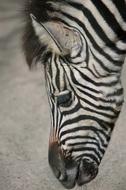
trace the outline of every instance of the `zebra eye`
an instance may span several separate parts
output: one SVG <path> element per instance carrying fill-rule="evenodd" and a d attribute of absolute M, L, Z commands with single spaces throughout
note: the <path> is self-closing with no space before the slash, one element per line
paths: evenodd
<path fill-rule="evenodd" d="M 72 101 L 72 95 L 71 91 L 66 90 L 66 91 L 61 92 L 57 97 L 57 105 L 64 107 L 66 107 L 70 106 L 70 105 Z"/>

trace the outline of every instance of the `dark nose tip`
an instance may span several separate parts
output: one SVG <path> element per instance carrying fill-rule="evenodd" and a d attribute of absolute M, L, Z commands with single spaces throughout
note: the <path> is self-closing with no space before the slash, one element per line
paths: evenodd
<path fill-rule="evenodd" d="M 69 161 L 69 166 L 67 167 L 66 165 L 65 170 L 66 171 L 65 174 L 66 172 L 65 178 L 59 178 L 60 181 L 64 187 L 68 189 L 72 189 L 75 185 L 76 183 L 77 169 L 77 164 L 75 164 L 75 163 L 71 161 L 70 163 Z"/>
<path fill-rule="evenodd" d="M 77 162 L 76 164 L 73 160 L 64 158 L 64 155 L 62 153 L 60 148 L 57 143 L 53 143 L 53 145 L 52 143 L 49 149 L 49 163 L 52 169 L 54 174 L 59 180 L 65 188 L 70 189 L 74 187 L 76 182 L 76 178 L 78 170 Z"/>
<path fill-rule="evenodd" d="M 98 167 L 95 163 L 88 160 L 89 159 L 84 159 L 79 162 L 74 161 L 73 159 L 69 157 L 66 158 L 62 152 L 60 147 L 57 142 L 55 142 L 51 144 L 49 148 L 49 163 L 52 169 L 54 174 L 66 189 L 71 189 L 74 187 L 76 183 L 80 186 L 89 182 L 96 177 L 96 176 L 98 172 Z"/>
<path fill-rule="evenodd" d="M 90 161 L 85 159 L 86 160 L 82 160 L 80 163 L 78 170 L 77 184 L 80 186 L 89 182 L 95 178 L 98 173 L 98 166 L 94 163 Z"/>

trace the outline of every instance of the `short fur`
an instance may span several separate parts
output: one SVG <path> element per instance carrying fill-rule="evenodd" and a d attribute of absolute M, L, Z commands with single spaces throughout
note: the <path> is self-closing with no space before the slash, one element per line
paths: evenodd
<path fill-rule="evenodd" d="M 47 48 L 46 45 L 42 44 L 42 43 L 40 44 L 38 37 L 37 37 L 33 28 L 30 16 L 31 13 L 35 15 L 39 22 L 41 19 L 41 21 L 45 20 L 43 21 L 49 20 L 49 17 L 47 13 L 47 10 L 51 10 L 51 7 L 48 5 L 46 5 L 46 0 L 44 1 L 39 0 L 37 1 L 34 0 L 26 2 L 24 7 L 25 7 L 24 13 L 25 23 L 24 29 L 23 42 L 23 49 L 26 59 L 27 63 L 29 66 L 30 67 L 35 63 L 37 63 L 40 59 L 42 63 L 46 62 L 46 58 L 48 53 L 50 53 L 51 52 L 47 52 Z"/>

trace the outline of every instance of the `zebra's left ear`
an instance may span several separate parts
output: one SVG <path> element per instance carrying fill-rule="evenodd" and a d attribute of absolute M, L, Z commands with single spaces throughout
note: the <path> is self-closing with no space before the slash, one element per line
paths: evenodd
<path fill-rule="evenodd" d="M 69 55 L 69 54 L 73 57 L 76 51 L 76 55 L 79 52 L 82 46 L 82 41 L 79 32 L 73 28 L 69 27 L 63 23 L 58 21 L 50 21 L 43 23 L 37 21 L 36 17 L 31 14 L 32 22 L 34 28 L 37 36 L 38 36 L 41 42 L 48 46 L 49 49 L 54 52 L 63 55 Z"/>

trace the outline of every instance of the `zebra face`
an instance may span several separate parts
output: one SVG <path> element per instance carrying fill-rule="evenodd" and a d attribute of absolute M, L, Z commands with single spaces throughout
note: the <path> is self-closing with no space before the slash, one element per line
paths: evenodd
<path fill-rule="evenodd" d="M 77 29 L 68 27 L 61 23 L 50 23 L 50 22 L 38 24 L 32 16 L 34 29 L 39 37 L 40 35 L 40 40 L 44 41 L 48 44 L 50 52 L 48 55 L 47 61 L 45 65 L 45 72 L 47 92 L 51 110 L 51 115 L 52 125 L 50 134 L 49 149 L 49 163 L 55 175 L 64 186 L 69 189 L 74 187 L 77 183 L 80 186 L 91 181 L 91 180 L 95 178 L 98 172 L 98 167 L 108 145 L 115 122 L 120 112 L 123 100 L 123 92 L 120 80 L 120 76 L 116 74 L 106 73 L 107 72 L 101 73 L 99 67 L 94 65 L 95 61 L 91 52 L 90 47 L 82 34 Z M 49 36 L 45 38 L 45 29 Z"/>
<path fill-rule="evenodd" d="M 47 92 L 50 106 L 52 123 L 50 132 L 49 145 L 49 163 L 55 175 L 64 186 L 69 189 L 74 187 L 76 183 L 80 186 L 90 181 L 95 178 L 98 172 L 98 168 L 109 142 L 113 128 L 120 112 L 123 100 L 123 91 L 120 79 L 120 74 L 119 67 L 113 66 L 114 62 L 110 62 L 115 54 L 111 51 L 105 47 L 106 43 L 102 44 L 102 42 L 94 39 L 95 46 L 92 45 L 93 34 L 90 34 L 90 26 L 88 29 L 85 27 L 87 23 L 80 11 L 77 19 L 72 15 L 72 11 L 68 11 L 68 4 L 66 10 L 68 14 L 64 13 L 64 6 L 59 5 L 58 9 L 54 11 L 54 7 L 49 7 L 51 1 L 48 2 L 50 3 L 43 8 L 48 9 L 49 16 L 43 22 L 41 16 L 38 20 L 34 15 L 31 14 L 31 21 L 35 37 L 31 44 L 35 46 L 35 40 L 39 42 L 37 47 L 33 53 L 37 53 L 40 59 L 45 60 L 45 72 Z M 62 13 L 60 16 L 60 10 L 62 7 Z M 96 27 L 96 23 L 94 23 L 94 28 Z M 55 4 L 54 0 L 51 4 Z M 57 1 L 56 8 L 59 1 Z M 61 1 L 62 4 L 65 1 Z M 39 5 L 37 10 L 39 10 Z"/>
<path fill-rule="evenodd" d="M 52 127 L 51 128 L 49 148 L 49 162 L 52 169 L 55 175 L 66 188 L 70 188 L 74 187 L 76 183 L 80 186 L 91 181 L 91 180 L 95 178 L 98 172 L 98 167 L 104 154 L 109 142 L 114 125 L 119 113 L 121 107 L 122 101 L 122 89 L 117 76 L 109 76 L 101 78 L 93 77 L 92 73 L 89 72 L 88 68 L 77 66 L 74 64 L 67 61 L 60 56 L 52 55 L 45 67 L 46 79 L 47 92 L 51 110 Z M 114 85 L 112 90 L 110 83 L 110 79 Z M 117 96 L 120 99 L 117 102 Z M 115 89 L 119 89 L 115 92 Z"/>

